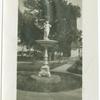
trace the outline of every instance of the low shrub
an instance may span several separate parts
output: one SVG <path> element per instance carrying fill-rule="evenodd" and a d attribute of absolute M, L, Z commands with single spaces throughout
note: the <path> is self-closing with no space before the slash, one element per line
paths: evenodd
<path fill-rule="evenodd" d="M 61 74 L 63 75 L 57 74 L 51 74 L 55 77 L 53 80 L 51 76 L 51 79 L 43 77 L 38 78 L 40 77 L 35 73 L 29 72 L 20 72 L 22 71 L 18 72 L 17 79 L 17 89 L 28 91 L 44 92 L 55 92 L 64 91 L 68 91 L 73 89 L 80 88 L 81 86 L 81 78 L 80 78 L 66 74 Z M 31 77 L 33 75 L 36 77 Z"/>
<path fill-rule="evenodd" d="M 75 62 L 72 66 L 73 67 L 70 67 L 67 71 L 78 74 L 82 74 L 82 59 L 80 59 L 76 61 Z"/>

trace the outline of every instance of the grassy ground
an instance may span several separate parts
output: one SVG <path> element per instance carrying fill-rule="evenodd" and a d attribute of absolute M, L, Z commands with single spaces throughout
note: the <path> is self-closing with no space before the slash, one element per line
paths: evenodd
<path fill-rule="evenodd" d="M 53 71 L 54 73 L 56 72 L 57 74 L 57 75 L 61 77 L 61 82 L 58 84 L 50 84 L 46 86 L 46 84 L 44 83 L 42 84 L 41 82 L 37 82 L 37 81 L 30 78 L 31 74 L 33 74 L 34 76 L 34 74 L 39 72 L 40 69 L 43 64 L 42 62 L 38 61 L 35 60 L 35 61 L 31 63 L 32 62 L 27 63 L 29 62 L 18 63 L 17 68 L 18 72 L 17 79 L 18 84 L 17 85 L 18 89 L 33 91 L 45 91 L 45 88 L 50 91 L 59 91 L 64 90 L 62 91 L 66 90 L 67 91 L 71 89 L 79 88 L 81 85 L 80 86 L 81 82 L 81 78 L 78 78 L 72 75 L 68 75 L 67 72 L 66 74 L 62 72 L 66 72 L 66 68 L 68 67 L 68 66 L 69 65 L 64 63 L 69 63 L 69 62 L 63 62 L 63 63 L 57 62 L 51 63 L 49 64 L 50 68 L 54 70 L 55 69 L 60 71 L 57 72 L 58 71 Z M 69 67 L 73 64 L 71 60 L 70 63 L 71 64 Z M 62 74 L 60 73 L 61 71 L 62 73 Z"/>
<path fill-rule="evenodd" d="M 40 80 L 36 80 L 38 79 L 38 77 L 33 79 L 32 77 L 31 79 L 31 75 L 35 75 L 36 77 L 37 73 L 35 72 L 36 73 L 24 71 L 20 71 L 19 73 L 18 71 L 17 80 L 17 88 L 23 90 L 30 91 L 45 92 L 52 92 L 65 91 L 74 90 L 72 89 L 80 88 L 82 84 L 81 79 L 82 78 L 78 77 L 68 74 L 54 73 L 51 74 L 54 75 L 58 77 L 60 77 L 57 79 L 56 77 L 55 80 L 50 80 L 52 81 L 48 82 L 48 79 L 45 78 L 45 81 Z M 57 82 L 59 79 L 60 78 L 60 80 L 61 81 Z"/>
<path fill-rule="evenodd" d="M 20 71 L 39 71 L 41 67 L 42 65 L 43 67 L 43 62 L 37 61 L 35 61 L 33 62 L 28 63 L 28 62 L 23 63 L 25 62 L 21 63 L 17 63 L 17 70 Z M 63 62 L 64 63 L 59 62 L 49 63 L 50 69 L 52 69 L 56 67 L 58 67 L 62 65 L 67 63 L 67 61 Z"/>
<path fill-rule="evenodd" d="M 52 93 L 44 93 L 30 92 L 22 91 L 18 90 L 17 93 L 17 100 L 82 100 L 82 89 L 77 89 L 77 90 L 66 92 Z"/>
<path fill-rule="evenodd" d="M 26 91 L 19 90 L 18 88 L 17 95 L 17 100 L 82 100 L 82 93 L 81 89 L 77 90 L 73 90 L 73 91 L 70 92 L 71 88 L 73 89 L 73 87 L 76 87 L 76 89 L 78 88 L 82 88 L 81 87 L 82 84 L 80 83 L 80 87 L 78 86 L 79 84 L 76 82 L 75 81 L 73 78 L 70 77 L 72 76 L 68 77 L 65 79 L 63 80 L 66 80 L 65 84 L 63 85 L 68 86 L 68 88 L 70 88 L 67 92 L 65 88 L 65 90 L 62 90 L 62 92 L 53 92 L 49 93 L 35 92 L 31 92 L 24 90 Z M 32 81 L 26 76 L 30 76 L 29 72 L 32 73 L 33 73 L 33 71 L 37 72 L 43 64 L 39 62 L 36 61 L 32 63 L 18 63 L 17 66 L 18 73 L 20 73 L 21 71 L 22 75 L 20 78 L 19 78 L 21 82 L 21 86 L 22 84 L 24 88 L 25 86 L 26 88 L 28 87 L 24 85 L 26 84 L 27 84 L 27 81 L 29 86 L 31 86 L 30 88 L 34 87 L 34 84 L 32 84 L 30 85 L 30 81 Z M 65 63 L 54 63 L 50 64 L 50 68 L 52 69 L 59 66 L 64 64 L 68 62 L 63 62 Z M 78 78 L 78 83 L 79 81 L 81 82 L 83 80 L 79 79 Z M 59 87 L 64 86 L 62 85 L 57 86 Z M 25 79 L 23 82 L 22 80 L 24 79 L 25 77 Z M 66 83 L 67 81 L 68 83 L 67 85 Z M 73 84 L 71 87 L 71 83 Z M 25 72 L 26 74 L 26 75 L 24 74 Z M 61 74 L 60 72 L 59 75 Z M 23 77 L 24 75 L 24 78 Z M 77 78 L 76 79 L 77 81 Z M 68 85 L 69 83 L 69 86 Z"/>

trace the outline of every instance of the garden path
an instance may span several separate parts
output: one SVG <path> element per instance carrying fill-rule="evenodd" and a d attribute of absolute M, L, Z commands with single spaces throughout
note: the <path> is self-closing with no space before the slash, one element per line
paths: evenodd
<path fill-rule="evenodd" d="M 56 68 L 55 68 L 50 71 L 57 72 L 61 72 L 66 73 L 67 69 L 73 65 L 72 63 L 68 63 L 66 64 L 65 64 Z"/>
<path fill-rule="evenodd" d="M 78 60 L 75 58 L 69 58 L 68 62 L 67 60 L 68 63 L 60 66 L 50 70 L 52 71 L 50 72 L 56 72 L 63 73 L 67 73 L 72 74 L 76 76 L 82 77 L 82 75 L 78 74 L 72 73 L 68 71 L 67 70 L 74 64 L 75 60 Z"/>

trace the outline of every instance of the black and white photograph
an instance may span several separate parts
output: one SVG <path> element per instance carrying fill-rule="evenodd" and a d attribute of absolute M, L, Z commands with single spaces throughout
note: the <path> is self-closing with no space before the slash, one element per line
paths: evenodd
<path fill-rule="evenodd" d="M 82 1 L 80 0 L 19 0 L 18 3 L 18 24 L 17 45 L 17 100 L 82 100 L 82 68 L 83 64 L 82 63 L 82 49 L 83 45 L 82 38 L 83 40 L 82 19 Z"/>
<path fill-rule="evenodd" d="M 39 0 L 0 0 L 0 33 L 1 31 L 0 38 L 0 66 L 0 100 L 98 100 L 99 98 L 99 69 L 100 63 L 99 59 L 100 55 L 99 50 L 100 52 L 100 38 L 99 40 L 100 35 L 98 34 L 100 31 L 100 19 L 98 18 L 99 8 L 98 10 L 99 1 L 97 0 Z"/>

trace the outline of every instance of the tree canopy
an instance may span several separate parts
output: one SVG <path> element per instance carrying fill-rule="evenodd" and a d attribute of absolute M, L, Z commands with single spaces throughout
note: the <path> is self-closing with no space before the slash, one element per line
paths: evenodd
<path fill-rule="evenodd" d="M 80 9 L 80 7 L 70 4 L 72 3 L 67 3 L 67 1 L 63 0 L 25 0 L 24 3 L 25 8 L 28 8 L 22 13 L 19 9 L 18 26 L 18 37 L 20 38 L 21 42 L 21 44 L 28 45 L 26 46 L 33 47 L 38 46 L 35 42 L 35 40 L 40 39 L 42 39 L 44 34 L 43 31 L 43 25 L 45 21 L 46 20 L 48 19 L 52 27 L 51 26 L 49 38 L 52 39 L 54 39 L 58 41 L 58 45 L 56 49 L 58 51 L 63 52 L 65 56 L 70 56 L 71 44 L 73 42 L 78 40 L 78 37 L 79 39 L 81 35 L 81 31 L 77 29 L 77 18 L 81 16 Z"/>

